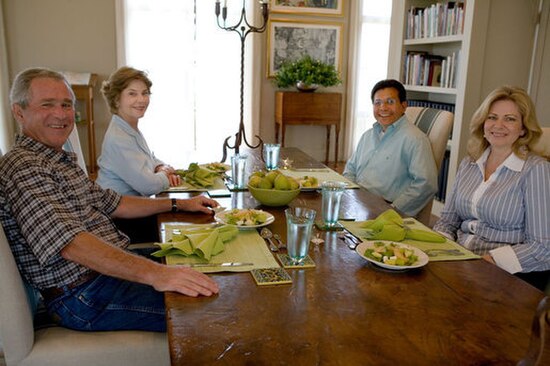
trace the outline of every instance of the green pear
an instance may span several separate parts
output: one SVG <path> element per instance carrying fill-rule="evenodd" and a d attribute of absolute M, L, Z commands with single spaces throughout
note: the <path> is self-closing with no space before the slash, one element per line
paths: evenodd
<path fill-rule="evenodd" d="M 261 178 L 264 177 L 265 177 L 265 172 L 263 171 L 257 171 L 253 173 L 252 172 L 251 177 L 257 176 Z"/>
<path fill-rule="evenodd" d="M 266 178 L 268 178 L 271 182 L 272 183 L 274 182 L 277 176 L 281 174 L 278 170 L 274 170 L 272 171 L 271 171 L 266 174 Z"/>
<path fill-rule="evenodd" d="M 290 184 L 289 180 L 285 175 L 281 174 L 278 174 L 274 181 L 274 188 L 278 190 L 289 190 L 290 188 Z"/>
<path fill-rule="evenodd" d="M 249 180 L 249 185 L 252 187 L 259 187 L 260 183 L 262 179 L 263 178 L 257 175 L 255 176 L 251 176 Z"/>
<path fill-rule="evenodd" d="M 261 180 L 259 183 L 258 188 L 267 189 L 271 189 L 273 188 L 273 184 L 272 183 L 269 179 L 268 177 L 263 177 L 265 178 L 261 178 Z"/>
<path fill-rule="evenodd" d="M 287 179 L 289 180 L 290 184 L 290 190 L 294 190 L 299 189 L 300 185 L 299 185 L 298 181 L 292 178 Z"/>

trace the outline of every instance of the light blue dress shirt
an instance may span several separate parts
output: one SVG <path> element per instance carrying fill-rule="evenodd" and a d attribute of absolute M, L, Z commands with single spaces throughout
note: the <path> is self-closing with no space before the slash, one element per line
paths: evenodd
<path fill-rule="evenodd" d="M 156 166 L 164 164 L 161 160 L 157 159 L 150 150 L 142 134 L 134 129 L 118 115 L 113 116 L 104 138 L 101 155 L 98 160 L 99 171 L 96 182 L 105 189 L 110 188 L 123 195 L 148 196 L 158 193 L 169 187 L 168 177 L 162 172 L 154 173 Z"/>
<path fill-rule="evenodd" d="M 540 156 L 530 154 L 525 161 L 513 154 L 508 157 L 486 181 L 484 181 L 484 165 L 490 150 L 486 150 L 477 162 L 468 157 L 463 160 L 458 170 L 452 191 L 446 202 L 439 221 L 433 228 L 454 239 L 460 244 L 480 255 L 510 246 L 521 267 L 516 270 L 509 270 L 504 264 L 500 266 L 512 273 L 550 270 L 550 163 Z"/>
<path fill-rule="evenodd" d="M 430 143 L 426 135 L 403 116 L 387 128 L 382 135 L 382 127 L 377 121 L 373 127 L 363 134 L 354 153 L 347 163 L 343 175 L 375 194 L 381 196 L 407 215 L 414 216 L 432 199 L 437 191 L 437 171 Z"/>

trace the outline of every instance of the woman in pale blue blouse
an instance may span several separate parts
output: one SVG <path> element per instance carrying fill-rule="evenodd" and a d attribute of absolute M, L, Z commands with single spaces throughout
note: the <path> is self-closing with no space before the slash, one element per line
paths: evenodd
<path fill-rule="evenodd" d="M 451 194 L 434 229 L 440 232 L 481 256 L 486 260 L 542 289 L 547 285 L 550 266 L 550 163 L 531 149 L 542 133 L 535 114 L 535 108 L 528 94 L 521 88 L 504 86 L 491 92 L 473 116 L 470 127 L 471 136 L 468 147 L 468 156 L 461 162 Z"/>
<path fill-rule="evenodd" d="M 150 90 L 152 83 L 144 72 L 128 67 L 122 67 L 116 71 L 103 83 L 102 92 L 109 106 L 113 116 L 104 138 L 101 155 L 98 160 L 99 169 L 97 183 L 104 188 L 110 188 L 124 195 L 136 195 L 147 196 L 161 192 L 171 186 L 176 186 L 180 184 L 180 178 L 175 172 L 173 168 L 156 158 L 149 148 L 146 141 L 138 127 L 139 119 L 143 117 L 148 107 L 150 100 Z"/>

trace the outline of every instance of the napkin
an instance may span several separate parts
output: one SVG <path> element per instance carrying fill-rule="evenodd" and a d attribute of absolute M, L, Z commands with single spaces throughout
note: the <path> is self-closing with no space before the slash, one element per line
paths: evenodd
<path fill-rule="evenodd" d="M 403 220 L 399 214 L 393 209 L 389 209 L 373 220 L 368 220 L 363 223 L 361 227 L 368 230 L 368 239 L 380 240 L 401 241 L 406 239 L 427 242 L 443 243 L 447 240 L 445 237 L 430 230 L 413 229 L 404 224 Z"/>
<path fill-rule="evenodd" d="M 238 234 L 238 230 L 235 226 L 229 225 L 222 225 L 224 226 L 214 228 L 210 227 L 206 228 L 196 227 L 192 227 L 188 229 L 182 229 L 180 234 L 173 234 L 172 239 L 166 243 L 154 243 L 161 248 L 150 255 L 157 257 L 172 255 L 192 256 L 193 255 L 205 260 L 210 260 L 210 258 L 224 251 L 225 247 L 224 243 L 231 240 Z"/>

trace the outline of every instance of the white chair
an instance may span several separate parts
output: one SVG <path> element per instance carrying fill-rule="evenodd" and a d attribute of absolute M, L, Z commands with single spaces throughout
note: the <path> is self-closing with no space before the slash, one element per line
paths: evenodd
<path fill-rule="evenodd" d="M 548 353 L 550 350 L 550 345 L 548 341 L 548 337 L 550 328 L 550 299 L 547 295 L 539 302 L 533 320 L 529 346 L 526 355 L 517 364 L 517 366 L 529 366 L 548 365 L 550 361 Z"/>
<path fill-rule="evenodd" d="M 549 160 L 550 160 L 550 127 L 545 127 L 543 128 L 542 129 L 543 133 L 539 139 L 534 147 L 534 151 L 538 152 L 544 156 Z"/>
<path fill-rule="evenodd" d="M 20 365 L 60 366 L 65 365 L 91 366 L 102 365 L 127 365 L 131 366 L 148 365 L 170 365 L 167 337 L 165 333 L 133 331 L 87 332 L 76 331 L 57 326 L 34 331 L 33 318 L 22 280 L 2 227 L 0 226 L 0 338 L 3 344 L 5 361 L 7 366 Z"/>
<path fill-rule="evenodd" d="M 79 137 L 78 132 L 77 126 L 75 125 L 69 137 L 63 146 L 63 149 L 67 151 L 74 152 L 77 156 L 77 160 L 79 165 L 87 175 L 87 169 L 83 154 Z"/>
<path fill-rule="evenodd" d="M 409 121 L 414 124 L 427 135 L 430 142 L 438 173 L 440 169 L 445 153 L 449 137 L 452 130 L 454 118 L 454 114 L 447 111 L 437 109 L 420 107 L 408 107 L 405 112 Z M 432 200 L 416 215 L 417 219 L 426 225 L 430 225 L 430 220 L 433 201 Z"/>

